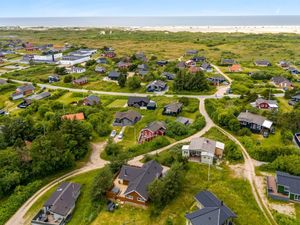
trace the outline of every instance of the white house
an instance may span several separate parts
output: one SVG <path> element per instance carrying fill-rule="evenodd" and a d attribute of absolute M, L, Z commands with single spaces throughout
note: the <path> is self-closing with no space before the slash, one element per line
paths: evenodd
<path fill-rule="evenodd" d="M 182 148 L 182 153 L 183 157 L 192 158 L 202 163 L 209 164 L 213 164 L 213 160 L 216 159 L 221 159 L 223 155 L 225 144 L 217 141 L 211 140 L 203 137 L 199 137 L 197 138 L 193 138 L 190 143 L 190 145 L 184 145 Z"/>
<path fill-rule="evenodd" d="M 63 54 L 61 53 L 56 53 L 56 54 L 40 55 L 34 55 L 33 60 L 36 61 L 53 61 L 53 62 L 58 60 L 62 58 L 63 56 Z"/>
<path fill-rule="evenodd" d="M 64 65 L 71 66 L 82 63 L 87 62 L 89 59 L 90 61 L 90 56 L 74 56 L 68 55 L 70 56 L 63 56 L 61 60 L 60 59 L 60 64 Z"/>

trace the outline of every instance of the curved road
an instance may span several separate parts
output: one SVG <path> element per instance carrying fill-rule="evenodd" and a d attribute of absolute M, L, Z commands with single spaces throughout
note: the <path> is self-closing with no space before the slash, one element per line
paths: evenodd
<path fill-rule="evenodd" d="M 202 96 L 180 95 L 176 96 L 183 97 L 195 98 L 199 99 L 199 110 L 206 120 L 206 125 L 201 131 L 189 137 L 157 150 L 151 152 L 146 154 L 155 154 L 166 150 L 178 144 L 188 142 L 195 137 L 199 137 L 206 133 L 211 127 L 216 127 L 225 135 L 241 147 L 245 162 L 244 166 L 247 173 L 247 178 L 251 186 L 252 192 L 259 207 L 265 216 L 268 222 L 272 225 L 277 225 L 275 220 L 267 205 L 267 203 L 264 196 L 260 196 L 255 181 L 256 174 L 255 173 L 255 167 L 252 159 L 242 144 L 232 135 L 214 123 L 206 112 L 205 105 L 205 99 L 223 97 L 228 87 L 220 86 L 215 95 Z M 108 162 L 100 158 L 100 152 L 105 148 L 105 143 L 101 143 L 97 144 L 93 143 L 92 146 L 93 150 L 91 154 L 89 162 L 81 168 L 73 171 L 51 182 L 42 188 L 23 204 L 19 210 L 7 221 L 6 225 L 23 225 L 26 213 L 38 199 L 53 187 L 59 183 L 65 180 L 80 174 L 93 170 L 104 167 Z M 106 92 L 81 89 L 68 88 L 44 84 L 37 84 L 38 86 L 53 89 L 59 89 L 68 90 L 74 92 L 91 92 L 97 94 L 119 96 L 149 96 L 149 94 L 128 93 Z M 141 165 L 140 161 L 144 156 L 145 154 L 136 157 L 129 161 L 128 164 Z M 216 66 L 212 65 L 218 73 L 222 74 L 229 82 L 231 85 L 232 80 Z M 22 83 L 27 83 L 29 82 L 18 81 L 14 80 L 15 82 Z M 237 95 L 229 95 L 229 97 L 240 97 Z M 167 97 L 172 97 L 175 95 L 163 95 Z M 150 96 L 154 96 L 156 94 L 150 94 Z"/>

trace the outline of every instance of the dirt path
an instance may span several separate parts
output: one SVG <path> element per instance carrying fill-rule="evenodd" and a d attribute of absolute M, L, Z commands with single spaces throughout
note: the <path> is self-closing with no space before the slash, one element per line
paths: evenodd
<path fill-rule="evenodd" d="M 91 153 L 89 162 L 83 167 L 79 169 L 73 171 L 61 177 L 60 177 L 46 185 L 37 192 L 29 199 L 25 202 L 22 206 L 6 223 L 6 225 L 22 225 L 25 223 L 24 218 L 26 214 L 36 201 L 38 199 L 48 191 L 55 186 L 61 182 L 78 175 L 84 173 L 97 169 L 104 167 L 108 162 L 100 158 L 101 151 L 104 149 L 106 143 L 105 142 L 103 143 L 92 143 L 92 153 Z"/>

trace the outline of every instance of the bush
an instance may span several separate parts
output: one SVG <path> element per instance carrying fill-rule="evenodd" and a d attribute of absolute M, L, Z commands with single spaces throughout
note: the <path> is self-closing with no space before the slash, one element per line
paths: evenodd
<path fill-rule="evenodd" d="M 290 173 L 291 174 L 298 176 L 300 176 L 300 155 L 297 155 L 293 154 L 295 155 L 281 156 L 280 156 L 274 161 L 269 165 L 267 165 L 267 167 L 272 169 Z"/>
<path fill-rule="evenodd" d="M 226 142 L 225 149 L 225 153 L 224 151 L 226 159 L 228 159 L 230 161 L 239 161 L 243 159 L 243 157 L 242 153 L 238 148 L 238 147 L 235 143 L 231 142 L 227 143 Z"/>
<path fill-rule="evenodd" d="M 135 90 L 141 87 L 141 80 L 138 76 L 135 76 L 128 78 L 127 83 L 130 90 Z"/>
<path fill-rule="evenodd" d="M 174 138 L 179 136 L 183 136 L 188 134 L 189 131 L 187 126 L 181 123 L 175 121 L 171 121 L 167 123 L 167 129 L 166 133 L 169 137 Z"/>
<path fill-rule="evenodd" d="M 105 153 L 109 156 L 117 156 L 121 151 L 121 146 L 115 143 L 110 139 L 107 144 L 105 148 Z"/>
<path fill-rule="evenodd" d="M 245 128 L 240 128 L 242 129 L 238 130 L 237 135 L 242 136 L 251 136 L 252 135 L 252 131 L 251 133 L 250 129 L 243 127 Z"/>
<path fill-rule="evenodd" d="M 278 158 L 276 157 L 292 155 L 300 153 L 299 152 L 299 151 L 296 147 L 284 146 L 277 146 L 265 147 L 257 146 L 259 147 L 254 147 L 253 156 L 256 160 L 267 162 L 272 162 Z"/>

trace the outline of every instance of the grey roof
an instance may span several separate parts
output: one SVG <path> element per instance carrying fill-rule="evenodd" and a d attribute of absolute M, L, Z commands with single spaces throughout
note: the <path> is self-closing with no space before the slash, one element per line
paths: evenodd
<path fill-rule="evenodd" d="M 186 67 L 185 62 L 181 61 L 176 65 L 178 68 L 185 68 Z"/>
<path fill-rule="evenodd" d="M 198 54 L 199 51 L 198 50 L 190 49 L 192 50 L 188 50 L 187 49 L 186 54 Z"/>
<path fill-rule="evenodd" d="M 278 77 L 274 77 L 270 80 L 277 84 L 283 83 L 284 82 L 291 83 L 287 78 L 280 76 L 276 76 Z"/>
<path fill-rule="evenodd" d="M 147 97 L 129 96 L 131 97 L 128 97 L 128 105 L 131 105 L 129 106 L 136 104 L 140 102 L 145 102 L 145 104 L 148 104 L 150 101 L 151 100 Z"/>
<path fill-rule="evenodd" d="M 86 77 L 82 77 L 78 79 L 75 79 L 73 82 L 77 83 L 86 82 L 88 81 L 88 78 Z"/>
<path fill-rule="evenodd" d="M 84 99 L 89 103 L 87 104 L 92 105 L 99 104 L 100 100 L 98 96 L 92 95 L 89 96 L 85 98 L 87 99 Z"/>
<path fill-rule="evenodd" d="M 119 78 L 121 73 L 120 73 L 116 71 L 111 71 L 108 75 L 109 78 Z"/>
<path fill-rule="evenodd" d="M 184 124 L 184 125 L 187 124 L 191 123 L 191 119 L 184 117 L 177 117 L 176 119 L 176 123 L 177 122 Z"/>
<path fill-rule="evenodd" d="M 277 101 L 275 100 L 267 100 L 262 98 L 258 98 L 256 101 L 257 104 L 265 103 L 272 104 L 277 104 Z"/>
<path fill-rule="evenodd" d="M 159 178 L 162 173 L 163 169 L 163 167 L 158 163 L 154 160 L 151 160 L 143 165 L 140 169 L 139 167 L 140 172 L 134 169 L 132 171 L 131 169 L 132 175 L 130 175 L 131 180 L 129 182 L 128 187 L 124 194 L 125 195 L 126 195 L 132 192 L 137 192 L 142 197 L 146 200 L 148 200 L 149 195 L 147 189 L 149 184 L 157 178 Z M 128 165 L 125 169 L 123 170 L 128 169 Z M 124 167 L 122 167 L 121 172 L 123 168 Z"/>
<path fill-rule="evenodd" d="M 125 118 L 132 122 L 133 122 L 137 119 L 140 119 L 141 118 L 141 114 L 140 113 L 133 110 L 130 110 L 126 112 L 116 112 L 115 117 L 117 119 L 125 119 Z"/>
<path fill-rule="evenodd" d="M 215 195 L 208 191 L 202 191 L 195 196 L 195 198 L 200 204 L 204 206 L 204 208 L 198 210 L 192 213 L 188 214 L 186 214 L 186 218 L 190 220 L 193 225 L 223 225 L 225 221 L 231 218 L 236 218 L 236 214 L 229 209 L 223 202 L 218 199 Z"/>
<path fill-rule="evenodd" d="M 161 76 L 165 77 L 170 80 L 171 80 L 175 79 L 176 75 L 172 73 L 167 72 L 163 72 Z"/>
<path fill-rule="evenodd" d="M 32 84 L 28 84 L 21 86 L 17 88 L 19 91 L 23 93 L 24 92 L 31 90 L 33 91 L 35 88 Z"/>
<path fill-rule="evenodd" d="M 208 138 L 201 137 L 197 137 L 192 139 L 189 146 L 189 150 L 200 150 L 205 151 L 210 153 L 215 154 L 216 145 L 216 141 L 208 139 Z"/>
<path fill-rule="evenodd" d="M 183 104 L 179 102 L 175 103 L 172 103 L 165 106 L 164 109 L 167 109 L 172 112 L 176 112 L 182 108 Z"/>
<path fill-rule="evenodd" d="M 2 79 L 0 79 L 0 84 L 6 84 L 8 82 L 6 80 Z"/>
<path fill-rule="evenodd" d="M 283 185 L 289 187 L 291 193 L 298 194 L 300 194 L 300 176 L 289 175 L 291 174 L 287 173 L 286 173 L 278 171 L 276 172 L 277 180 L 277 184 Z"/>
<path fill-rule="evenodd" d="M 267 119 L 268 118 L 258 115 L 248 112 L 241 112 L 237 118 L 240 122 L 243 121 L 248 123 L 252 123 L 262 126 L 263 124 Z"/>
<path fill-rule="evenodd" d="M 147 85 L 147 88 L 151 86 L 156 86 L 161 88 L 165 88 L 167 84 L 163 81 L 159 80 L 156 80 Z"/>
<path fill-rule="evenodd" d="M 222 64 L 231 65 L 235 63 L 235 60 L 233 59 L 222 59 Z"/>
<path fill-rule="evenodd" d="M 139 64 L 137 68 L 141 70 L 147 70 L 150 68 L 145 64 L 140 64 L 140 66 Z"/>
<path fill-rule="evenodd" d="M 153 122 L 152 122 L 147 126 L 147 130 L 148 129 L 154 132 L 159 130 L 162 129 L 166 130 L 166 123 L 162 121 L 155 121 Z"/>
<path fill-rule="evenodd" d="M 203 64 L 202 62 L 201 68 L 204 70 L 206 70 L 212 67 L 211 66 L 209 63 L 205 62 Z"/>
<path fill-rule="evenodd" d="M 26 100 L 41 100 L 43 99 L 51 96 L 50 92 L 42 92 L 42 93 L 35 95 L 30 96 L 25 99 Z"/>
<path fill-rule="evenodd" d="M 63 182 L 56 190 L 47 201 L 44 205 L 45 206 L 50 207 L 50 211 L 54 213 L 56 213 L 63 216 L 66 216 L 70 209 L 74 207 L 76 199 L 80 191 L 81 185 L 76 183 Z"/>
<path fill-rule="evenodd" d="M 293 96 L 292 99 L 299 99 L 300 101 L 300 95 L 295 95 L 297 96 Z"/>
<path fill-rule="evenodd" d="M 267 66 L 271 64 L 268 60 L 256 60 L 255 63 L 256 65 Z"/>

